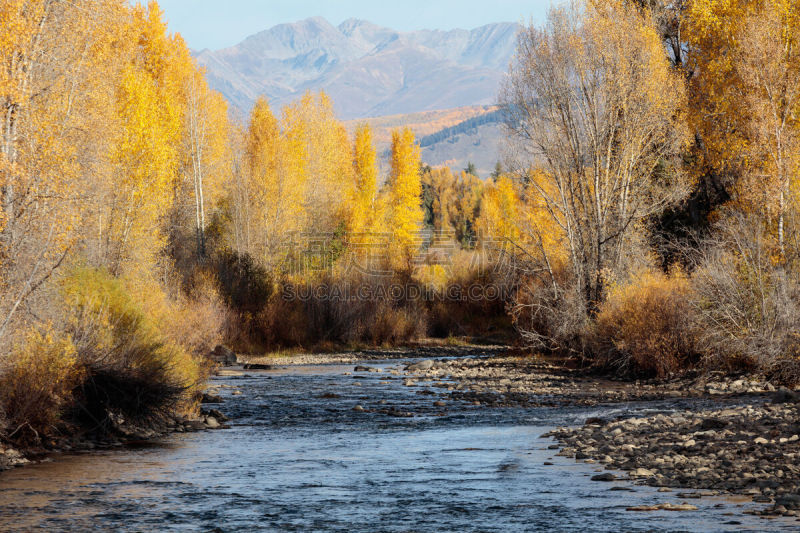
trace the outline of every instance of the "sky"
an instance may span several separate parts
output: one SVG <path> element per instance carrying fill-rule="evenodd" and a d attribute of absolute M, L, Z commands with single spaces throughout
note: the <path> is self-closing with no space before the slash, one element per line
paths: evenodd
<path fill-rule="evenodd" d="M 473 28 L 493 22 L 527 22 L 531 19 L 542 21 L 552 0 L 302 0 L 158 0 L 172 31 L 181 33 L 190 48 L 200 50 L 204 48 L 219 49 L 239 43 L 246 37 L 281 23 L 293 22 L 314 16 L 322 16 L 335 25 L 349 18 L 357 18 L 402 31 L 433 29 Z"/>

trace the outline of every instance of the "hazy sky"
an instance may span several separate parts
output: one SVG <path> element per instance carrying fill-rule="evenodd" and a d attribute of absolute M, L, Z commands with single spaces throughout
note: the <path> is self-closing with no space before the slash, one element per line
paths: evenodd
<path fill-rule="evenodd" d="M 514 22 L 527 21 L 532 17 L 536 20 L 542 20 L 551 0 L 225 0 L 159 0 L 172 32 L 181 32 L 191 49 L 217 49 L 237 44 L 247 36 L 281 23 L 292 22 L 314 16 L 322 16 L 336 26 L 347 18 L 359 18 L 398 30 L 472 28 L 488 23 L 505 21 Z"/>

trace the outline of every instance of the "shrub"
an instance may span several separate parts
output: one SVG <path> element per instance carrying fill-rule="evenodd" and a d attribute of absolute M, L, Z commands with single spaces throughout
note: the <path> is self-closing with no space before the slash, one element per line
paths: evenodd
<path fill-rule="evenodd" d="M 800 337 L 800 280 L 797 272 L 786 265 L 776 252 L 775 243 L 766 235 L 759 220 L 739 215 L 730 217 L 718 223 L 714 237 L 706 240 L 702 252 L 697 256 L 692 281 L 694 295 L 692 304 L 705 362 L 710 366 L 730 370 L 756 367 L 765 371 L 788 377 L 797 365 L 792 360 L 799 354 L 797 348 Z"/>
<path fill-rule="evenodd" d="M 557 283 L 551 283 L 543 277 L 525 275 L 521 276 L 509 307 L 513 324 L 525 343 L 533 349 L 570 356 L 584 357 L 586 353 L 586 338 L 591 326 L 585 304 L 567 269 L 561 268 L 553 272 Z"/>
<path fill-rule="evenodd" d="M 267 270 L 256 264 L 249 254 L 237 254 L 233 252 L 223 252 L 217 260 L 217 279 L 220 293 L 229 307 L 234 311 L 255 316 L 265 307 L 272 293 L 272 280 Z"/>
<path fill-rule="evenodd" d="M 229 319 L 227 309 L 217 291 L 213 280 L 206 272 L 198 271 L 192 275 L 188 284 L 188 296 L 182 296 L 176 301 L 170 301 L 162 296 L 158 309 L 152 311 L 152 316 L 162 324 L 161 328 L 166 336 L 175 344 L 181 346 L 202 360 L 222 341 L 223 329 Z"/>
<path fill-rule="evenodd" d="M 32 329 L 12 351 L 10 368 L 0 377 L 0 412 L 5 411 L 9 419 L 6 437 L 22 443 L 34 443 L 54 432 L 59 424 L 64 411 L 72 405 L 74 389 L 84 376 L 77 355 L 76 348 L 68 335 L 58 334 L 49 327 L 42 330 Z"/>
<path fill-rule="evenodd" d="M 62 291 L 67 309 L 72 314 L 67 326 L 74 340 L 80 365 L 85 369 L 85 378 L 78 387 L 80 414 L 84 420 L 101 426 L 106 424 L 111 412 L 133 421 L 147 421 L 164 415 L 187 403 L 193 387 L 200 381 L 200 367 L 186 350 L 168 337 L 162 329 L 168 321 L 163 317 L 148 315 L 142 307 L 142 298 L 136 299 L 122 281 L 99 269 L 77 268 L 62 281 Z M 156 299 L 160 292 L 156 286 L 145 287 L 141 279 L 137 285 L 140 292 Z"/>
<path fill-rule="evenodd" d="M 299 346 L 312 347 L 365 343 L 376 344 L 407 341 L 419 338 L 426 334 L 426 313 L 423 304 L 417 300 L 410 301 L 402 297 L 396 300 L 391 297 L 391 288 L 407 282 L 402 280 L 356 273 L 326 273 L 314 279 L 302 281 L 285 281 L 256 319 L 256 325 L 248 338 L 251 344 L 262 349 Z M 367 287 L 366 297 L 359 297 L 359 287 Z"/>
<path fill-rule="evenodd" d="M 623 285 L 612 286 L 596 317 L 594 328 L 594 345 L 600 364 L 610 366 L 623 372 L 663 377 L 684 369 L 695 361 L 696 348 L 692 328 L 690 299 L 691 289 L 687 276 L 680 272 L 668 276 L 658 272 L 647 271 Z"/>
<path fill-rule="evenodd" d="M 505 334 L 509 336 L 512 331 L 510 318 L 507 312 L 508 299 L 511 286 L 502 277 L 495 275 L 491 267 L 485 267 L 468 270 L 458 271 L 427 303 L 429 322 L 429 332 L 433 337 L 444 338 L 451 336 L 484 336 L 498 334 Z"/>

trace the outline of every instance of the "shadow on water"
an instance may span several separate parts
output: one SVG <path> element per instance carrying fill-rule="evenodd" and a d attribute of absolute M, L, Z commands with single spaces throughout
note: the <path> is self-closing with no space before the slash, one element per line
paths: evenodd
<path fill-rule="evenodd" d="M 215 379 L 225 398 L 224 409 L 235 421 L 231 430 L 176 435 L 156 444 L 70 456 L 0 474 L 0 531 L 50 530 L 181 531 L 641 531 L 760 531 L 792 526 L 741 514 L 752 502 L 718 498 L 694 500 L 699 512 L 627 513 L 627 506 L 681 501 L 672 494 L 620 482 L 602 483 L 588 481 L 596 467 L 553 455 L 552 442 L 538 436 L 555 426 L 579 423 L 588 416 L 646 413 L 674 408 L 675 402 L 587 408 L 527 408 L 487 409 L 448 400 L 441 389 L 428 386 L 404 387 L 401 379 L 386 372 L 345 375 L 353 366 L 329 365 L 288 368 Z M 370 363 L 388 371 L 396 362 Z M 633 487 L 633 491 L 608 490 L 614 487 Z M 397 417 L 397 413 L 414 412 L 414 417 Z"/>

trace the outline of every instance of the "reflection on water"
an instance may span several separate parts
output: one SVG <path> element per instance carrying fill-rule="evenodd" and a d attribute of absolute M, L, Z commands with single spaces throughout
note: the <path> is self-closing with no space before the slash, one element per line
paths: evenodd
<path fill-rule="evenodd" d="M 700 512 L 626 513 L 626 506 L 678 501 L 675 495 L 637 486 L 633 492 L 608 490 L 626 484 L 589 482 L 595 467 L 555 456 L 539 436 L 553 426 L 576 423 L 585 417 L 609 412 L 596 409 L 485 409 L 461 404 L 433 405 L 440 397 L 439 388 L 406 387 L 385 373 L 345 376 L 352 366 L 321 366 L 285 369 L 251 376 L 218 378 L 220 383 L 234 385 L 245 394 L 230 396 L 231 389 L 223 389 L 226 411 L 235 418 L 232 430 L 175 435 L 156 446 L 58 457 L 53 461 L 0 474 L 0 531 L 48 530 L 189 531 L 521 531 L 542 530 L 627 531 L 733 531 L 790 528 L 789 522 L 770 522 L 740 513 L 750 503 L 719 499 L 693 500 Z M 399 418 L 375 412 L 354 412 L 355 404 L 376 410 L 394 407 L 417 414 L 412 418 Z M 640 404 L 625 409 L 657 409 L 661 406 Z M 340 398 L 320 398 L 334 391 Z"/>

